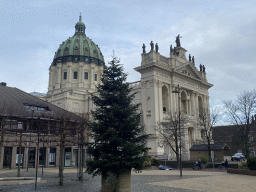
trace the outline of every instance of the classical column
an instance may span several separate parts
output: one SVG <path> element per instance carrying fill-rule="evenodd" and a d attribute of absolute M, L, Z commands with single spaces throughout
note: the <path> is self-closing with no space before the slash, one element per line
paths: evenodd
<path fill-rule="evenodd" d="M 174 91 L 175 91 L 175 86 L 172 86 L 174 87 L 170 90 L 172 97 L 172 113 L 176 113 L 178 111 L 177 108 L 177 99 L 176 95 L 178 94 L 171 92 Z"/>
<path fill-rule="evenodd" d="M 187 114 L 189 114 L 188 105 L 189 105 L 189 101 L 186 95 L 186 110 Z M 187 93 L 186 92 L 186 94 L 187 94 Z"/>
<path fill-rule="evenodd" d="M 194 93 L 192 90 L 190 99 L 191 103 L 191 115 L 195 115 L 195 98 Z"/>
<path fill-rule="evenodd" d="M 158 95 L 159 99 L 158 97 L 159 111 L 159 120 L 160 122 L 163 118 L 163 111 L 162 96 L 162 83 L 159 82 L 158 85 Z"/>
<path fill-rule="evenodd" d="M 198 93 L 195 93 L 195 111 L 197 115 L 199 109 L 198 104 Z"/>
<path fill-rule="evenodd" d="M 172 96 L 171 87 L 169 84 L 168 88 L 169 92 L 168 90 L 168 111 L 166 112 L 170 112 L 171 111 L 172 103 Z"/>

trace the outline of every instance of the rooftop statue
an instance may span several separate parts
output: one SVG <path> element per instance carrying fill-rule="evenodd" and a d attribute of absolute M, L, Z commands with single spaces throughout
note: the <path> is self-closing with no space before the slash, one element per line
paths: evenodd
<path fill-rule="evenodd" d="M 153 41 L 151 41 L 150 46 L 151 46 L 151 50 L 154 50 L 154 45 Z"/>
<path fill-rule="evenodd" d="M 157 43 L 156 42 L 155 49 L 157 53 L 159 48 Z"/>
<path fill-rule="evenodd" d="M 192 59 L 192 63 L 195 63 L 195 60 L 193 55 Z"/>
<path fill-rule="evenodd" d="M 170 49 L 170 53 L 172 53 L 173 49 L 171 44 Z"/>
<path fill-rule="evenodd" d="M 189 53 L 189 60 L 191 63 L 191 55 Z"/>
<path fill-rule="evenodd" d="M 176 44 L 176 47 L 180 47 L 181 46 L 180 42 L 180 38 L 182 38 L 179 33 L 177 37 L 176 38 L 176 42 L 175 40 Z"/>
<path fill-rule="evenodd" d="M 146 53 L 145 47 L 146 48 L 145 44 L 144 43 L 142 47 L 143 49 L 143 53 Z"/>

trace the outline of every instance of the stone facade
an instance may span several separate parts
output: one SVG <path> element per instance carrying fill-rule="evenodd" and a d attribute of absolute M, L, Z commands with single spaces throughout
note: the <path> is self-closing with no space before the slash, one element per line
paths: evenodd
<path fill-rule="evenodd" d="M 141 74 L 141 80 L 130 84 L 137 93 L 135 98 L 134 103 L 140 103 L 143 116 L 142 124 L 145 125 L 147 133 L 152 135 L 148 142 L 148 147 L 151 147 L 150 155 L 161 155 L 165 152 L 173 157 L 174 153 L 167 147 L 161 148 L 158 144 L 158 135 L 155 129 L 157 124 L 163 121 L 167 117 L 168 111 L 178 111 L 178 101 L 181 104 L 181 111 L 189 117 L 190 121 L 186 124 L 184 137 L 182 141 L 185 147 L 183 151 L 183 160 L 189 160 L 189 148 L 194 144 L 202 142 L 201 134 L 201 130 L 198 125 L 198 107 L 209 108 L 209 96 L 208 89 L 214 85 L 207 82 L 205 67 L 200 65 L 200 72 L 195 68 L 194 57 L 189 56 L 189 61 L 186 57 L 186 50 L 179 46 L 171 48 L 169 57 L 165 57 L 158 52 L 158 44 L 155 51 L 153 43 L 151 41 L 151 50 L 147 54 L 143 45 L 141 65 L 134 69 Z M 50 67 L 50 71 L 48 95 L 44 99 L 60 107 L 72 112 L 79 113 L 89 113 L 94 107 L 89 93 L 95 93 L 95 84 L 100 83 L 99 78 L 104 66 L 92 62 L 88 64 L 84 61 L 76 62 L 71 59 L 68 63 L 58 59 L 56 65 Z M 178 94 L 172 93 L 179 84 L 180 90 L 180 102 L 178 99 Z M 88 72 L 89 78 L 87 79 L 83 78 L 84 72 Z M 74 79 L 73 73 L 77 71 L 78 77 Z M 68 78 L 63 79 L 65 71 Z M 95 74 L 98 74 L 98 78 L 95 82 Z"/>
<path fill-rule="evenodd" d="M 201 130 L 198 124 L 198 112 L 200 107 L 209 108 L 209 98 L 208 89 L 214 85 L 207 82 L 205 70 L 206 69 L 198 71 L 195 66 L 194 59 L 188 61 L 185 56 L 186 50 L 181 47 L 175 47 L 168 57 L 163 56 L 156 50 L 151 50 L 147 53 L 142 53 L 142 57 L 141 66 L 135 68 L 135 70 L 141 73 L 141 81 L 136 83 L 140 85 L 134 86 L 134 90 L 137 91 L 135 102 L 140 102 L 143 113 L 143 117 L 144 123 L 147 129 L 147 133 L 152 134 L 152 136 L 149 141 L 148 145 L 151 149 L 149 154 L 154 155 L 161 155 L 166 152 L 172 159 L 175 155 L 168 146 L 161 148 L 158 144 L 159 142 L 156 127 L 157 123 L 164 121 L 168 115 L 168 112 L 178 112 L 178 94 L 172 93 L 179 84 L 180 92 L 180 102 L 181 112 L 189 117 L 189 121 L 184 128 L 184 136 L 182 139 L 183 146 L 184 146 L 182 154 L 184 160 L 189 160 L 189 148 L 194 144 L 202 142 L 201 134 Z"/>

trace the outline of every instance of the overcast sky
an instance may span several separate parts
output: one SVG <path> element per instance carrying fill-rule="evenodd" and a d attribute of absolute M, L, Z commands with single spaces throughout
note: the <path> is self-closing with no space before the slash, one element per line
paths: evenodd
<path fill-rule="evenodd" d="M 112 50 L 115 49 L 115 55 L 119 57 L 124 67 L 125 71 L 129 73 L 128 82 L 140 80 L 140 74 L 132 69 L 140 65 L 142 49 L 142 44 L 145 43 L 147 52 L 150 48 L 149 44 L 151 40 L 159 45 L 159 53 L 168 57 L 170 44 L 175 45 L 175 38 L 178 34 L 182 35 L 181 46 L 186 49 L 188 54 L 194 55 L 197 69 L 200 63 L 206 66 L 207 80 L 215 86 L 209 90 L 211 103 L 220 104 L 223 99 L 231 99 L 245 89 L 250 90 L 255 88 L 256 76 L 256 0 L 231 0 L 219 1 L 189 0 L 185 1 L 177 0 L 90 0 L 74 1 L 63 0 L 0 0 L 0 82 L 7 82 L 7 86 L 16 87 L 27 92 L 39 92 L 46 93 L 48 88 L 49 69 L 55 53 L 63 41 L 74 35 L 74 27 L 79 18 L 80 11 L 86 27 L 86 35 L 98 44 L 104 56 L 106 63 L 111 60 Z"/>

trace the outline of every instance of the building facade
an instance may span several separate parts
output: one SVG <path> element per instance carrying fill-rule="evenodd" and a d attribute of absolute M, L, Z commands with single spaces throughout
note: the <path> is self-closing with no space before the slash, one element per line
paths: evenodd
<path fill-rule="evenodd" d="M 78 146 L 78 134 L 76 134 L 78 127 L 77 122 L 82 118 L 74 114 L 64 110 L 58 107 L 22 91 L 16 88 L 6 86 L 6 83 L 0 83 L 0 162 L 0 169 L 5 168 L 9 168 L 14 169 L 19 165 L 18 160 L 20 156 L 20 168 L 30 168 L 34 167 L 38 164 L 45 167 L 55 167 L 59 166 L 60 158 L 61 129 L 65 128 L 67 132 L 64 153 L 64 165 L 67 167 L 78 165 L 80 150 Z M 68 127 L 61 126 L 61 122 L 62 116 L 71 119 L 65 122 Z"/>
<path fill-rule="evenodd" d="M 209 108 L 209 96 L 208 89 L 214 85 L 208 83 L 204 66 L 200 65 L 200 71 L 195 67 L 194 56 L 187 59 L 186 55 L 186 51 L 180 44 L 179 34 L 176 38 L 176 47 L 170 47 L 170 53 L 168 57 L 161 55 L 158 51 L 158 46 L 151 41 L 150 46 L 150 51 L 146 53 L 146 48 L 143 43 L 143 52 L 141 55 L 141 64 L 134 69 L 141 74 L 141 80 L 130 84 L 137 93 L 135 98 L 134 103 L 140 103 L 143 116 L 142 124 L 145 126 L 146 133 L 151 134 L 148 145 L 151 149 L 149 155 L 162 155 L 167 152 L 173 159 L 175 155 L 168 146 L 162 147 L 159 146 L 159 136 L 156 130 L 157 124 L 165 120 L 169 113 L 168 112 L 178 111 L 179 101 L 180 103 L 181 111 L 188 116 L 190 120 L 183 129 L 184 133 L 182 140 L 184 147 L 182 153 L 184 160 L 190 160 L 190 155 L 189 148 L 194 144 L 198 144 L 202 142 L 201 131 L 197 121 L 199 108 Z M 82 114 L 86 113 L 90 114 L 94 107 L 89 93 L 95 93 L 95 85 L 100 82 L 99 77 L 105 64 L 103 55 L 97 45 L 85 35 L 85 25 L 83 24 L 81 18 L 75 27 L 75 35 L 61 44 L 54 57 L 53 62 L 50 68 L 48 94 L 44 99 L 52 103 L 69 111 Z M 178 85 L 180 89 L 180 98 L 173 92 Z"/>

